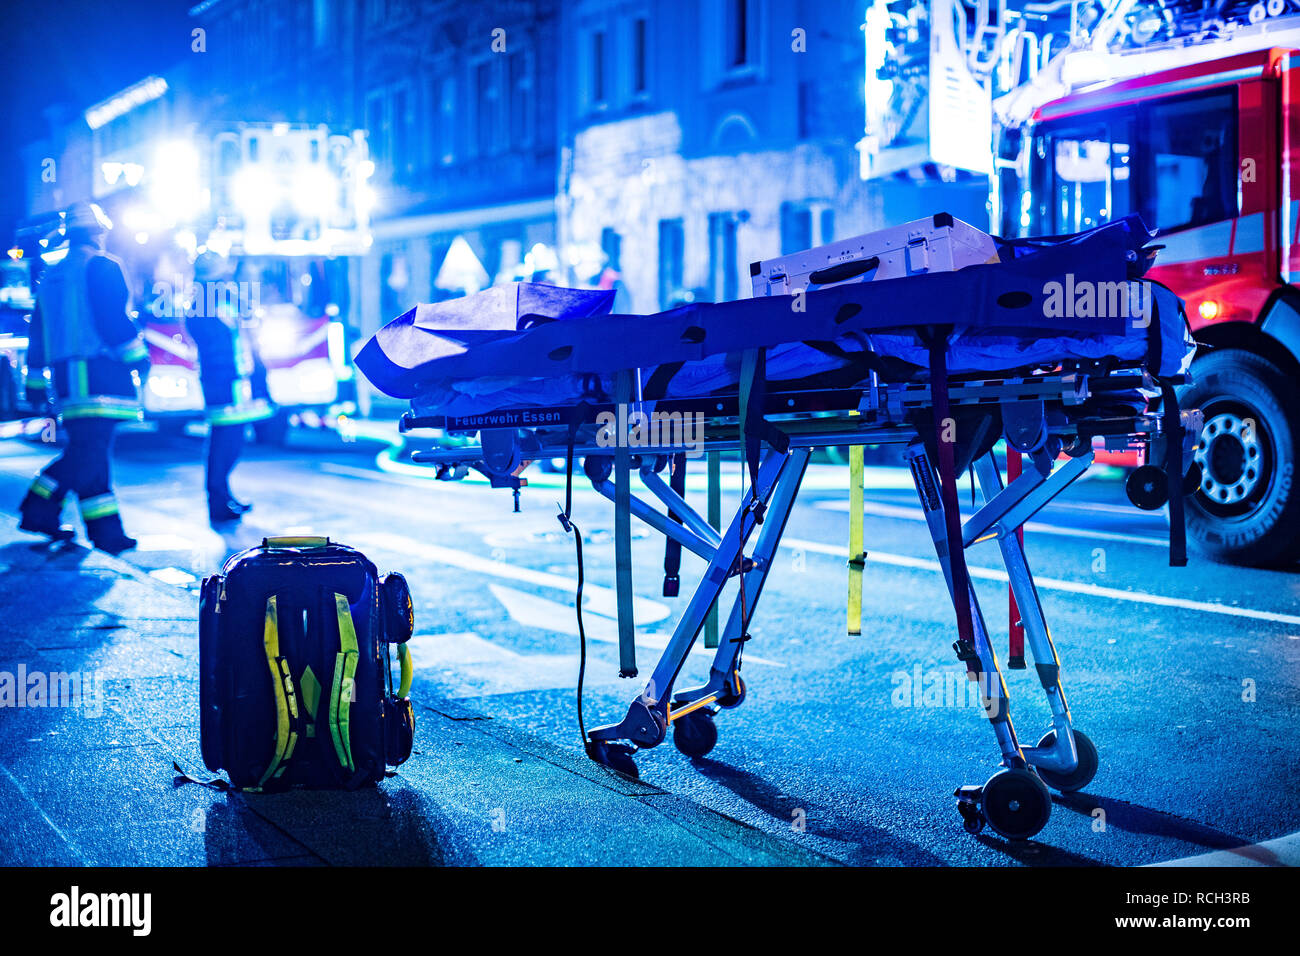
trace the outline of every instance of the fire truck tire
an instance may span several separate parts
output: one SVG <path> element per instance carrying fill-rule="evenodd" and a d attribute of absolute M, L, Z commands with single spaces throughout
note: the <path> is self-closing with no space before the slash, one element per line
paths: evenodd
<path fill-rule="evenodd" d="M 1225 349 L 1202 355 L 1192 366 L 1192 383 L 1180 392 L 1181 407 L 1202 409 L 1203 424 L 1194 455 L 1202 473 L 1199 488 L 1185 500 L 1189 538 L 1207 557 L 1227 563 L 1256 566 L 1284 564 L 1300 556 L 1300 497 L 1295 486 L 1296 453 L 1300 445 L 1300 390 L 1276 365 L 1256 353 L 1238 349 Z"/>

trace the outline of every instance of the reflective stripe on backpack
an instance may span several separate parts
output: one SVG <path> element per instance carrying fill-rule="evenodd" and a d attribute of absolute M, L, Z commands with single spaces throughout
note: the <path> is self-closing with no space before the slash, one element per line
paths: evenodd
<path fill-rule="evenodd" d="M 298 701 L 288 661 L 281 654 L 276 596 L 272 595 L 267 600 L 264 624 L 264 649 L 271 674 L 276 707 L 276 748 L 273 758 L 257 784 L 259 788 L 268 781 L 283 774 L 297 744 L 298 734 L 294 728 L 299 718 Z"/>
<path fill-rule="evenodd" d="M 336 755 L 342 768 L 350 772 L 355 772 L 350 735 L 350 708 L 355 696 L 355 676 L 359 655 L 359 648 L 354 624 L 347 599 L 344 595 L 335 593 L 334 597 L 339 630 L 340 650 L 336 655 L 329 713 L 329 727 Z"/>

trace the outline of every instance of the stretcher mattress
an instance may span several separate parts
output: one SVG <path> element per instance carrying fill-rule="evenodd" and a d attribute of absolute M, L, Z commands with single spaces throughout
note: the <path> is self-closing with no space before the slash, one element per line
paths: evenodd
<path fill-rule="evenodd" d="M 874 367 L 888 379 L 925 381 L 928 374 L 928 334 L 946 334 L 949 375 L 996 374 L 1107 359 L 1164 376 L 1185 370 L 1193 347 L 1180 300 L 1164 287 L 1140 279 L 1152 257 L 1142 249 L 1151 238 L 1136 216 L 1086 232 L 1033 245 L 1002 243 L 1001 262 L 951 272 L 845 285 L 807 293 L 692 306 L 647 316 L 611 314 L 614 293 L 518 283 L 439 304 L 418 306 L 381 329 L 360 352 L 356 364 L 375 386 L 389 395 L 410 399 L 417 415 L 472 416 L 503 408 L 608 400 L 615 371 L 638 367 L 647 399 L 701 397 L 736 388 L 744 349 L 767 348 L 767 380 L 774 384 L 835 374 L 840 378 Z"/>

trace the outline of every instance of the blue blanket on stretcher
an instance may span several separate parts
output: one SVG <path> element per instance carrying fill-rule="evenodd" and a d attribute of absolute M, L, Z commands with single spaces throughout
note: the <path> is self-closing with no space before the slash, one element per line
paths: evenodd
<path fill-rule="evenodd" d="M 1062 362 L 1104 360 L 1166 376 L 1184 370 L 1193 348 L 1181 302 L 1169 290 L 1141 278 L 1151 261 L 1150 234 L 1135 216 L 1075 236 L 999 243 L 999 262 L 956 271 L 842 285 L 822 290 L 716 304 L 699 304 L 651 315 L 612 314 L 613 292 L 520 283 L 492 288 L 472 296 L 412 309 L 383 328 L 358 353 L 357 366 L 383 393 L 410 400 L 417 414 L 459 416 L 511 407 L 571 404 L 581 400 L 607 400 L 614 372 L 641 368 L 643 382 L 656 381 L 656 398 L 690 398 L 735 388 L 744 350 L 766 348 L 768 382 L 776 383 L 868 368 L 887 369 L 886 378 L 926 380 L 930 334 L 946 336 L 949 375 L 991 374 L 1059 366 Z"/>

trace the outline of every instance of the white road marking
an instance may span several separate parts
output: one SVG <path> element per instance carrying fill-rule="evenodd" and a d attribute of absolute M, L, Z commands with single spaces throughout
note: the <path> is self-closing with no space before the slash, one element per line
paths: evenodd
<path fill-rule="evenodd" d="M 339 476 L 417 488 L 429 490 L 429 481 L 436 480 L 433 476 L 433 469 L 430 467 L 430 476 L 426 478 L 411 477 L 375 470 L 335 464 L 328 462 L 321 462 L 316 466 L 320 471 Z M 457 482 L 442 482 L 442 486 L 454 486 Z"/>
<path fill-rule="evenodd" d="M 441 693 L 452 698 L 476 697 L 575 688 L 578 665 L 578 654 L 521 654 L 495 644 L 472 631 L 417 635 L 408 642 L 414 668 L 439 684 Z M 605 684 L 602 675 L 588 674 L 588 685 Z M 612 675 L 608 675 L 610 684 L 618 679 Z"/>
<path fill-rule="evenodd" d="M 1025 522 L 1024 529 L 1029 532 L 1092 540 L 1111 541 L 1158 547 L 1167 547 L 1167 539 L 1107 531 L 1073 528 L 1039 522 Z M 919 505 L 912 507 L 868 501 L 864 503 L 864 512 L 870 515 L 923 522 L 924 516 L 919 509 Z M 820 510 L 848 513 L 848 502 L 834 500 L 816 502 L 813 506 Z"/>
<path fill-rule="evenodd" d="M 1276 839 L 1149 865 L 1157 867 L 1234 867 L 1276 866 L 1295 867 L 1300 866 L 1300 833 L 1294 833 Z"/>
<path fill-rule="evenodd" d="M 520 624 L 576 637 L 576 623 L 573 607 L 502 585 L 490 584 L 489 588 L 505 608 L 512 619 Z M 584 629 L 588 639 L 599 643 L 618 644 L 617 622 L 601 616 L 584 616 Z M 648 635 L 638 631 L 635 643 L 638 648 L 661 650 L 668 646 L 670 637 L 666 635 Z M 786 666 L 778 662 L 753 655 L 747 650 L 744 656 L 744 663 L 756 663 L 774 666 Z M 712 658 L 715 651 L 703 647 L 702 641 L 697 641 L 691 650 L 692 655 Z"/>
<path fill-rule="evenodd" d="M 561 590 L 573 594 L 576 579 L 539 571 L 485 558 L 460 550 L 419 541 L 400 535 L 384 532 L 375 532 L 357 536 L 357 543 L 400 555 L 411 555 L 501 579 L 520 581 L 537 586 Z M 614 589 L 588 583 L 584 587 L 584 610 L 611 618 L 617 616 L 617 603 Z M 636 595 L 633 605 L 634 618 L 641 623 L 655 623 L 668 617 L 671 609 L 662 603 Z"/>
<path fill-rule="evenodd" d="M 1300 625 L 1300 616 L 1135 591 L 1129 591 L 1066 580 L 1035 576 L 1035 584 L 1040 589 L 1053 590 L 1127 602 L 1175 608 L 1290 625 Z M 938 561 L 872 550 L 867 555 L 867 561 L 909 569 L 942 572 Z M 787 546 L 827 555 L 847 559 L 847 548 L 807 540 L 786 538 Z M 971 578 L 1008 583 L 1008 575 L 1002 570 L 968 566 Z"/>
<path fill-rule="evenodd" d="M 196 576 L 190 573 L 174 567 L 153 570 L 148 572 L 151 577 L 168 584 L 183 588 L 198 580 Z"/>
<path fill-rule="evenodd" d="M 471 631 L 433 634 L 420 634 L 411 638 L 407 643 L 415 670 L 471 663 L 492 663 L 517 660 L 521 655 L 511 650 L 501 647 Z"/>
<path fill-rule="evenodd" d="M 198 545 L 190 539 L 174 534 L 142 534 L 137 537 L 138 543 L 135 550 L 139 552 L 159 552 L 194 551 Z M 221 541 L 215 533 L 211 533 L 205 537 Z"/>

